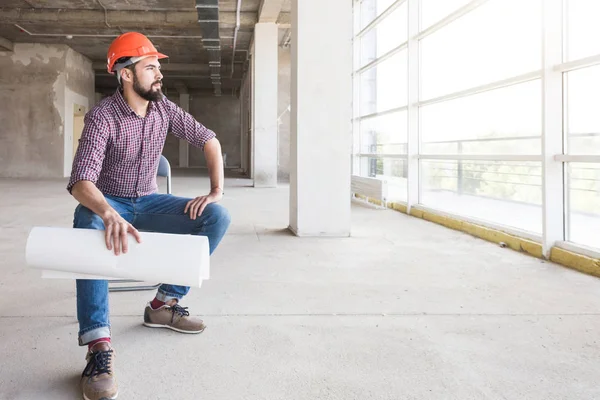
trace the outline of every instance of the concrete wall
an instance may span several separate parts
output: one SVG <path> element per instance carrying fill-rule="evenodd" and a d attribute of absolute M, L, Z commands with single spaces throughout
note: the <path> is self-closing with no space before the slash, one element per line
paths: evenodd
<path fill-rule="evenodd" d="M 278 86 L 278 165 L 278 180 L 286 182 L 289 181 L 290 167 L 290 113 L 288 108 L 290 104 L 291 60 L 291 56 L 290 47 L 286 48 L 279 46 L 279 63 Z"/>
<path fill-rule="evenodd" d="M 81 132 L 75 132 L 77 125 L 74 119 L 74 109 L 82 110 L 85 114 L 92 108 L 96 101 L 94 72 L 92 66 L 92 62 L 88 59 L 70 48 L 67 48 L 65 62 L 65 67 L 63 75 L 65 76 L 65 100 L 63 117 L 64 131 L 64 171 L 63 176 L 69 176 L 71 172 L 74 152 L 78 145 Z"/>
<path fill-rule="evenodd" d="M 190 98 L 190 114 L 201 123 L 216 133 L 224 153 L 227 153 L 227 166 L 239 167 L 241 162 L 240 141 L 240 98 L 225 95 L 220 97 L 212 96 L 192 96 Z M 172 168 L 178 168 L 180 159 L 179 148 L 180 140 L 170 133 L 166 139 L 162 154 L 168 159 Z M 189 167 L 206 167 L 205 157 L 201 150 L 189 144 Z M 167 97 L 179 106 L 179 94 L 172 92 Z"/>
<path fill-rule="evenodd" d="M 216 133 L 221 144 L 223 153 L 227 153 L 227 167 L 240 166 L 241 162 L 240 143 L 240 128 L 241 124 L 240 107 L 240 98 L 228 95 L 224 95 L 219 97 L 213 96 L 208 97 L 202 96 L 191 96 L 190 101 L 190 113 L 201 123 Z M 203 152 L 198 148 L 191 146 L 189 148 L 190 153 L 189 162 L 190 167 L 205 167 L 206 163 Z"/>
<path fill-rule="evenodd" d="M 87 58 L 80 54 L 70 48 L 68 48 L 66 56 L 65 68 L 67 89 L 84 96 L 89 99 L 91 108 L 95 102 L 95 90 L 94 73 L 91 61 Z"/>
<path fill-rule="evenodd" d="M 249 82 L 245 80 L 244 84 L 247 89 L 241 93 L 241 98 L 226 96 L 191 96 L 190 103 L 190 112 L 196 119 L 209 128 L 215 131 L 223 147 L 223 152 L 227 154 L 227 167 L 242 167 L 242 151 L 247 152 L 245 162 L 250 164 L 251 160 L 249 153 L 251 149 L 242 149 L 242 130 L 251 131 L 251 121 L 247 121 L 247 126 L 243 126 L 241 112 L 248 112 L 248 107 L 241 101 L 245 97 L 249 97 Z M 278 102 L 278 110 L 277 114 L 280 118 L 278 122 L 278 180 L 284 182 L 289 181 L 290 165 L 290 113 L 288 109 L 290 105 L 291 59 L 290 48 L 279 47 Z M 163 153 L 169 160 L 172 166 L 176 167 L 179 163 L 179 141 L 170 134 L 165 144 Z M 189 167 L 205 167 L 206 163 L 202 151 L 190 145 Z M 168 97 L 177 104 L 178 95 L 174 94 Z"/>
<path fill-rule="evenodd" d="M 22 44 L 15 44 L 13 52 L 0 52 L 0 106 L 0 177 L 65 177 L 66 160 L 72 157 L 72 144 L 65 135 L 67 124 L 71 126 L 70 134 L 72 139 L 73 113 L 73 102 L 93 104 L 94 96 L 94 82 L 91 62 L 64 45 Z"/>
<path fill-rule="evenodd" d="M 64 68 L 66 47 L 35 44 L 14 44 L 14 53 L 0 52 L 0 106 L 0 177 L 52 177 L 63 176 L 63 159 L 62 114 L 64 110 L 64 76 L 60 75 Z"/>

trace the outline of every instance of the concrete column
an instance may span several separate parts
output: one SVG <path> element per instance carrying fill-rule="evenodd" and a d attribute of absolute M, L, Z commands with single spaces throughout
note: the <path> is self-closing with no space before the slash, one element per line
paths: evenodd
<path fill-rule="evenodd" d="M 189 168 L 189 143 L 185 140 L 179 140 L 179 167 L 184 168 Z M 189 94 L 185 93 L 180 95 L 180 106 L 184 111 L 189 112 L 190 96 Z"/>
<path fill-rule="evenodd" d="M 253 63 L 253 83 L 252 98 L 254 113 L 253 131 L 254 139 L 254 155 L 253 159 L 254 165 L 254 187 L 277 187 L 277 171 L 278 149 L 277 132 L 278 88 L 278 27 L 276 23 L 257 23 L 255 27 Z"/>
<path fill-rule="evenodd" d="M 291 107 L 291 164 L 290 187 L 290 230 L 300 236 L 349 236 L 351 225 L 351 200 L 350 196 L 352 133 L 352 42 L 353 2 L 346 0 L 292 0 L 292 42 Z"/>
<path fill-rule="evenodd" d="M 417 104 L 419 100 L 419 42 L 416 38 L 419 31 L 420 0 L 408 0 L 408 33 L 409 37 L 408 44 L 408 125 L 407 150 L 407 212 L 410 213 L 413 207 L 419 204 L 421 198 L 420 193 L 421 188 L 419 174 L 420 169 L 419 154 L 419 109 Z"/>
<path fill-rule="evenodd" d="M 240 97 L 240 108 L 241 122 L 240 143 L 241 169 L 249 173 L 248 159 L 249 157 L 248 150 L 248 138 L 250 130 L 249 112 L 248 111 L 250 106 L 249 95 L 248 93 L 249 89 L 248 85 L 250 77 L 246 76 L 242 83 Z"/>
<path fill-rule="evenodd" d="M 555 155 L 564 153 L 563 144 L 563 79 L 562 72 L 554 69 L 555 66 L 563 62 L 562 56 L 563 24 L 563 4 L 561 0 L 546 0 L 543 4 L 543 44 L 543 92 L 542 167 L 542 246 L 544 258 L 550 259 L 552 249 L 557 243 L 565 240 L 566 229 L 564 214 L 565 207 L 564 196 L 564 172 L 562 163 L 554 159 Z"/>

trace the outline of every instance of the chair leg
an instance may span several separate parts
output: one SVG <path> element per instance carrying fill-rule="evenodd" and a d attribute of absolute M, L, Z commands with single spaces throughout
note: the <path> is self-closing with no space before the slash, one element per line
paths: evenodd
<path fill-rule="evenodd" d="M 131 286 L 109 286 L 109 292 L 115 292 L 136 291 L 144 291 L 157 289 L 160 287 L 161 283 L 154 285 Z M 131 282 L 138 282 L 140 281 L 130 280 L 123 280 L 119 281 L 109 281 L 112 282 L 122 283 Z"/>

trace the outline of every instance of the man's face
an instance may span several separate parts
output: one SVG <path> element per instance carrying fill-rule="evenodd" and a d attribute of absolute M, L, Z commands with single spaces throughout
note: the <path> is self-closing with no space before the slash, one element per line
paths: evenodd
<path fill-rule="evenodd" d="M 139 96 L 149 101 L 159 101 L 163 98 L 162 87 L 162 78 L 163 76 L 160 71 L 160 65 L 157 57 L 148 57 L 135 64 L 133 70 L 133 89 Z"/>

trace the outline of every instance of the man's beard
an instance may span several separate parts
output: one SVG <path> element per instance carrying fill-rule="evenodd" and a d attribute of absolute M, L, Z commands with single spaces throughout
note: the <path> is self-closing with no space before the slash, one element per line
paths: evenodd
<path fill-rule="evenodd" d="M 163 99 L 163 94 L 161 88 L 154 91 L 153 88 L 154 84 L 160 83 L 162 88 L 162 83 L 159 81 L 153 82 L 149 90 L 145 90 L 141 85 L 134 71 L 133 80 L 133 89 L 139 96 L 148 101 L 159 101 Z"/>

